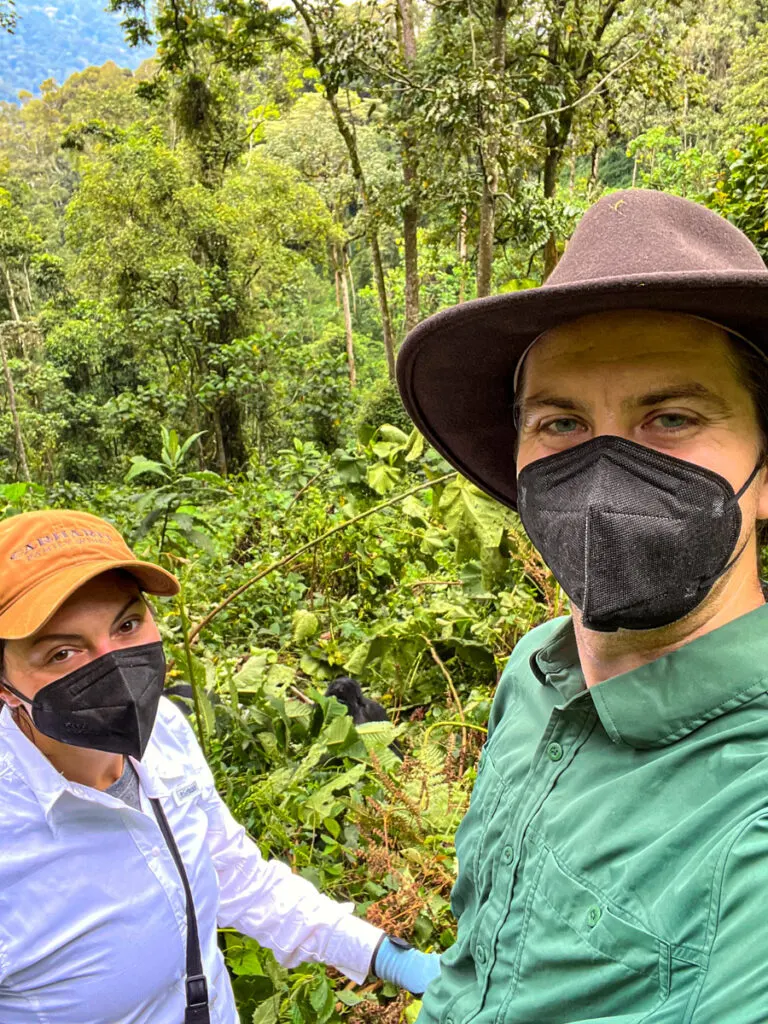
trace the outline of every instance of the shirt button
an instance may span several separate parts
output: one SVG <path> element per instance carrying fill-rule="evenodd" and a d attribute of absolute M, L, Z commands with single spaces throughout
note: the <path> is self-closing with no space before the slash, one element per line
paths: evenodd
<path fill-rule="evenodd" d="M 549 744 L 547 751 L 548 756 L 552 762 L 557 762 L 563 758 L 563 748 L 558 742 L 554 742 Z"/>
<path fill-rule="evenodd" d="M 601 918 L 602 912 L 599 906 L 594 905 L 587 911 L 587 922 L 590 927 L 594 927 Z"/>
<path fill-rule="evenodd" d="M 477 961 L 481 964 L 485 964 L 487 957 L 486 948 L 482 945 L 478 945 L 476 949 L 476 957 Z"/>
<path fill-rule="evenodd" d="M 506 845 L 502 852 L 502 862 L 507 865 L 511 864 L 514 858 L 514 851 L 512 847 Z"/>
<path fill-rule="evenodd" d="M 159 847 L 155 846 L 156 847 L 153 847 L 151 851 L 151 855 L 156 858 L 159 857 L 161 852 Z"/>

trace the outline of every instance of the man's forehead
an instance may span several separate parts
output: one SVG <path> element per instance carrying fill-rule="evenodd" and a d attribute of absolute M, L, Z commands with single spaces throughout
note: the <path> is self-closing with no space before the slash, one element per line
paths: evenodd
<path fill-rule="evenodd" d="M 676 375 L 680 381 L 697 380 L 708 385 L 722 379 L 724 367 L 729 370 L 725 377 L 736 383 L 732 343 L 724 328 L 697 318 L 680 314 L 625 312 L 593 315 L 555 327 L 541 336 L 526 355 L 523 376 L 527 384 L 526 391 L 539 387 L 542 380 L 556 374 L 559 379 L 575 380 L 597 374 L 613 374 L 623 369 L 633 372 L 640 370 Z"/>

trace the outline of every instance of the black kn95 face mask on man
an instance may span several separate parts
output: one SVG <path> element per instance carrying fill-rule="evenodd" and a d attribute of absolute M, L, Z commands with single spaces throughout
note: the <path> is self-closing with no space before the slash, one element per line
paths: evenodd
<path fill-rule="evenodd" d="M 738 502 L 764 462 L 760 461 L 737 494 L 720 474 L 616 436 L 602 436 L 527 465 L 518 476 L 518 508 L 525 530 L 567 595 L 581 612 L 584 626 L 595 631 L 640 630 L 662 627 L 683 618 L 703 601 L 718 578 L 731 566 L 743 519 Z"/>

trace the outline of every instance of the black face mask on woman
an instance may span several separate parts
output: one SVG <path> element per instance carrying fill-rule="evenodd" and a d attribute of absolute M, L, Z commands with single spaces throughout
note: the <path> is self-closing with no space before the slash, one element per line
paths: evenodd
<path fill-rule="evenodd" d="M 4 679 L 1 685 L 31 706 L 33 723 L 41 733 L 55 740 L 71 745 L 142 758 L 148 743 L 163 690 L 166 665 L 161 641 L 110 652 L 42 687 L 33 698 L 27 697 Z"/>
<path fill-rule="evenodd" d="M 595 631 L 642 630 L 670 625 L 695 609 L 731 564 L 743 521 L 738 503 L 764 462 L 760 461 L 737 494 L 726 479 L 711 471 L 616 436 L 602 436 L 527 465 L 518 476 L 518 508 L 525 530 L 562 587 L 582 614 L 584 626 Z"/>

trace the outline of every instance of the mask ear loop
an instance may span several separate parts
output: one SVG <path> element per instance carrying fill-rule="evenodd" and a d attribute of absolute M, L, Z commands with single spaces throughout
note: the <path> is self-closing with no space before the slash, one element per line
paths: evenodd
<path fill-rule="evenodd" d="M 34 707 L 36 702 L 23 694 L 18 690 L 3 677 L 0 681 L 0 686 L 9 691 L 25 703 L 30 705 L 30 707 Z"/>
<path fill-rule="evenodd" d="M 734 566 L 746 549 L 750 539 L 748 537 L 739 551 L 723 569 L 702 581 L 701 586 L 710 587 L 719 579 L 723 576 Z M 761 456 L 747 479 L 740 489 L 735 494 L 732 501 L 737 504 L 739 500 L 746 492 L 754 481 L 759 471 L 765 465 L 765 457 Z"/>

